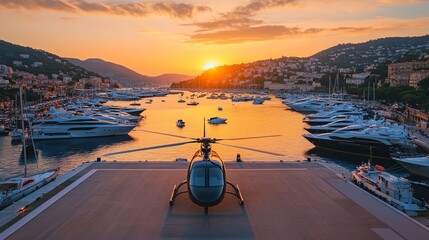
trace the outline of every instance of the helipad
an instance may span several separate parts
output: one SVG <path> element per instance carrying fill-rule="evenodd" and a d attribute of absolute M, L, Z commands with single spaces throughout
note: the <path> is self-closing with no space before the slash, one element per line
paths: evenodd
<path fill-rule="evenodd" d="M 429 239 L 428 229 L 348 182 L 319 163 L 227 163 L 227 179 L 240 186 L 245 202 L 244 206 L 239 205 L 237 199 L 228 194 L 221 204 L 209 209 L 209 215 L 204 215 L 204 209 L 193 204 L 186 195 L 178 196 L 174 206 L 169 207 L 169 198 L 174 184 L 186 178 L 186 163 L 95 163 L 81 172 L 78 178 L 65 188 L 26 215 L 0 234 L 0 238 L 15 239 L 157 239 L 172 238 L 187 239 L 191 238 L 204 239 L 220 238 L 257 239 Z"/>

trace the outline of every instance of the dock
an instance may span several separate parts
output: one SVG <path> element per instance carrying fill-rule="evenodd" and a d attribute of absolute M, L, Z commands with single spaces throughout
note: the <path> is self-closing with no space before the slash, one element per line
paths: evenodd
<path fill-rule="evenodd" d="M 180 195 L 173 206 L 169 206 L 169 199 L 174 185 L 185 179 L 187 172 L 187 163 L 179 162 L 94 162 L 82 168 L 43 197 L 28 206 L 10 223 L 1 228 L 0 239 L 191 239 L 361 239 L 429 239 L 429 229 L 406 215 L 352 184 L 346 177 L 327 166 L 314 162 L 230 162 L 226 163 L 228 181 L 239 185 L 245 202 L 242 207 L 234 196 L 227 194 L 219 205 L 209 208 L 209 213 L 205 216 L 203 208 L 192 203 L 186 194 Z"/>

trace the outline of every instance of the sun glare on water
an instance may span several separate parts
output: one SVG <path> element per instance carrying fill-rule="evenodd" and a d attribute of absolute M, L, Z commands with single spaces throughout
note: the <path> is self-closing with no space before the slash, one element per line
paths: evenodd
<path fill-rule="evenodd" d="M 219 63 L 215 62 L 210 62 L 208 63 L 202 67 L 204 68 L 202 69 L 206 70 L 219 66 Z"/>

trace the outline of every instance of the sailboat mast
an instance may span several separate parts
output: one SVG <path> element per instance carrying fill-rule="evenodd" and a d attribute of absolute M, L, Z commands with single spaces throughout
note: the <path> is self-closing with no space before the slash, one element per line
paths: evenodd
<path fill-rule="evenodd" d="M 27 177 L 27 162 L 26 147 L 25 130 L 24 111 L 24 107 L 23 98 L 22 87 L 21 85 L 19 89 L 20 101 L 21 120 L 22 130 L 22 141 L 23 147 L 24 165 L 24 177 Z"/>

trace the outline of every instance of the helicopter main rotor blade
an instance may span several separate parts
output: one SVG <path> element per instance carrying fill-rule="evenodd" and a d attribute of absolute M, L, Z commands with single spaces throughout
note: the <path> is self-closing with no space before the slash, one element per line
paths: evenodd
<path fill-rule="evenodd" d="M 272 155 L 279 156 L 283 156 L 285 155 L 277 153 L 261 150 L 260 150 L 252 148 L 244 147 L 233 145 L 221 143 L 215 142 L 218 144 L 231 147 L 236 148 L 243 149 L 256 152 Z"/>
<path fill-rule="evenodd" d="M 174 137 L 179 138 L 185 139 L 189 139 L 196 140 L 196 138 L 192 138 L 183 136 L 177 135 L 166 133 L 159 132 L 146 130 L 138 130 L 141 131 L 151 133 L 162 135 Z"/>
<path fill-rule="evenodd" d="M 179 146 L 191 143 L 196 143 L 199 141 L 188 141 L 186 142 L 182 142 L 170 144 L 154 146 L 150 147 L 141 148 L 128 150 L 116 152 L 104 154 L 101 156 L 109 156 L 121 154 L 129 153 L 133 152 L 150 150 L 155 149 L 171 147 Z"/>
<path fill-rule="evenodd" d="M 216 141 L 227 140 L 243 140 L 252 139 L 263 138 L 278 137 L 283 135 L 267 135 L 265 136 L 258 136 L 250 137 L 234 138 L 228 138 L 216 139 Z"/>

